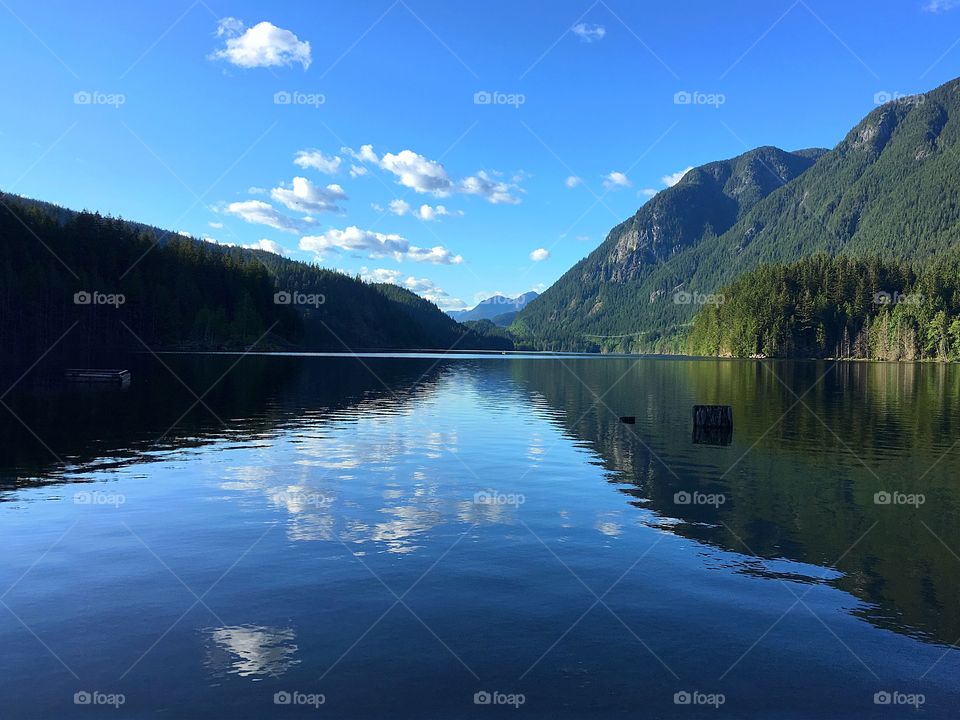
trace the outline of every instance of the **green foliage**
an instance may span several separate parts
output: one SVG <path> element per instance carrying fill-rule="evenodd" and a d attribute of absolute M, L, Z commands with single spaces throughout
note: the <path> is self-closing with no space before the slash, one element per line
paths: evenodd
<path fill-rule="evenodd" d="M 686 346 L 691 354 L 745 357 L 756 355 L 771 357 L 827 357 L 896 360 L 960 360 L 960 251 L 955 250 L 915 270 L 902 263 L 820 254 L 794 263 L 765 265 L 745 274 L 721 291 L 723 303 L 705 306 L 698 312 Z"/>

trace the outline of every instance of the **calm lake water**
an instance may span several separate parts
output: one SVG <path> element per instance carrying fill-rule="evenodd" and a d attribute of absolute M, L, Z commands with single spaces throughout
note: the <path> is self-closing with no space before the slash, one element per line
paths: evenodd
<path fill-rule="evenodd" d="M 960 448 L 960 367 L 619 358 L 189 356 L 131 359 L 134 381 L 127 390 L 22 384 L 4 398 L 0 469 L 0 718 L 122 717 L 543 718 L 798 718 L 955 717 L 960 706 Z M 736 423 L 733 438 L 692 438 L 690 412 L 695 403 L 732 404 Z"/>

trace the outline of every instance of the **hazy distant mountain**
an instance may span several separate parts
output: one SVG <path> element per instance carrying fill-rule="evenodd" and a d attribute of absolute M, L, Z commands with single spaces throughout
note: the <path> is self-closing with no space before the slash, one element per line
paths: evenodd
<path fill-rule="evenodd" d="M 506 326 L 510 324 L 517 313 L 538 296 L 538 292 L 531 291 L 514 298 L 508 298 L 501 295 L 496 295 L 486 299 L 470 310 L 448 312 L 449 315 L 459 322 L 479 320 L 490 320 L 499 325 Z"/>

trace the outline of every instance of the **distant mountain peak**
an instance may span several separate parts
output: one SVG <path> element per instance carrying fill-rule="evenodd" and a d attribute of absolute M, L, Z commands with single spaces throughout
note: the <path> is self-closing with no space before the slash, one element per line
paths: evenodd
<path fill-rule="evenodd" d="M 500 294 L 496 294 L 481 301 L 474 307 L 468 310 L 456 311 L 450 311 L 448 314 L 459 322 L 463 322 L 475 320 L 488 320 L 495 321 L 499 324 L 509 324 L 515 314 L 524 308 L 530 302 L 539 296 L 536 291 L 529 291 L 514 298 L 507 297 Z"/>

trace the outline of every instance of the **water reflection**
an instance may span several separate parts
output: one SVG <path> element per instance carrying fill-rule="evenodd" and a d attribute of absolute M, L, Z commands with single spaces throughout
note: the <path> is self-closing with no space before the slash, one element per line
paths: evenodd
<path fill-rule="evenodd" d="M 239 626 L 226 626 L 205 631 L 208 637 L 208 647 L 205 665 L 215 675 L 237 674 L 241 677 L 279 677 L 301 662 L 295 656 L 299 647 L 295 644 L 296 634 L 293 629 L 249 625 Z"/>

